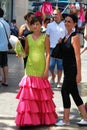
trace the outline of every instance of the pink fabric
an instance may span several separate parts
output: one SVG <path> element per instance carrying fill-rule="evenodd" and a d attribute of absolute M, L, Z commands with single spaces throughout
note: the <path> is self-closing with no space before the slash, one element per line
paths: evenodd
<path fill-rule="evenodd" d="M 81 22 L 84 22 L 85 21 L 85 17 L 84 12 L 82 5 L 80 5 L 80 18 Z"/>
<path fill-rule="evenodd" d="M 53 91 L 51 90 L 51 86 L 48 80 L 40 77 L 30 76 L 24 76 L 19 84 L 20 89 L 19 90 L 17 95 L 16 98 L 20 100 L 19 101 L 17 108 L 17 115 L 15 121 L 16 125 L 20 126 L 31 125 L 49 125 L 54 124 L 56 123 L 57 115 L 55 111 L 55 105 L 52 99 L 53 97 Z"/>
<path fill-rule="evenodd" d="M 53 13 L 52 4 L 49 2 L 43 2 L 41 9 L 42 13 L 48 15 L 49 15 Z"/>
<path fill-rule="evenodd" d="M 43 16 L 42 12 L 38 11 L 35 13 L 35 16 L 38 16 L 43 17 Z"/>

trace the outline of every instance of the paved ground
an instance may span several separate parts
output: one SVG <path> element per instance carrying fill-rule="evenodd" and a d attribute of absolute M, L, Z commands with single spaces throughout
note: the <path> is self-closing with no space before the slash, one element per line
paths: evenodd
<path fill-rule="evenodd" d="M 20 128 L 15 125 L 14 120 L 16 113 L 16 109 L 18 101 L 15 98 L 16 95 L 19 88 L 18 89 L 18 84 L 22 77 L 24 73 L 23 67 L 23 63 L 22 59 L 17 59 L 15 55 L 13 55 L 9 54 L 9 85 L 6 89 L 6 87 L 2 87 L 0 83 L 0 130 L 87 130 L 87 127 L 78 127 L 80 126 L 76 125 L 76 122 L 80 120 L 80 116 L 78 111 L 72 99 L 71 97 L 71 101 L 72 100 L 71 115 L 70 114 L 71 123 L 69 127 L 62 127 L 50 126 L 46 126 L 28 127 Z M 80 86 L 79 84 L 79 91 L 82 97 L 84 102 L 86 102 L 87 100 L 87 68 L 86 70 L 87 64 L 87 52 L 86 52 L 81 56 L 82 62 L 82 81 Z M 54 97 L 54 101 L 56 105 L 56 110 L 59 116 L 59 119 L 62 118 L 63 112 L 62 102 L 61 95 L 61 89 L 59 89 L 54 86 L 53 85 Z M 49 75 L 49 79 L 50 81 L 50 77 Z M 62 84 L 62 79 L 61 82 Z"/>

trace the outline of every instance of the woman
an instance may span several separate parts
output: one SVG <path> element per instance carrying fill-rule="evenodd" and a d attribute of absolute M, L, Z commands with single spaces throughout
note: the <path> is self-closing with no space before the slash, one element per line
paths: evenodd
<path fill-rule="evenodd" d="M 85 19 L 85 23 L 84 36 L 84 47 L 81 51 L 81 54 L 87 50 L 87 12 L 86 10 Z"/>
<path fill-rule="evenodd" d="M 24 17 L 24 18 L 26 21 L 26 23 L 22 25 L 21 26 L 19 29 L 19 38 L 22 44 L 23 48 L 25 48 L 25 38 L 27 35 L 32 33 L 32 30 L 30 24 L 31 21 L 34 16 L 34 13 L 32 12 L 28 12 Z M 24 58 L 24 67 L 25 69 L 27 59 L 27 58 L 28 57 Z"/>
<path fill-rule="evenodd" d="M 60 126 L 69 125 L 69 123 L 70 119 L 69 119 L 71 103 L 70 98 L 71 97 L 69 97 L 71 93 L 71 95 L 73 98 L 73 99 L 79 110 L 83 119 L 79 122 L 77 123 L 80 125 L 87 125 L 87 113 L 86 113 L 84 105 L 82 100 L 79 94 L 78 89 L 78 85 L 81 81 L 81 67 L 80 50 L 80 41 L 79 37 L 76 33 L 75 31 L 75 27 L 77 23 L 77 17 L 73 14 L 69 15 L 65 18 L 65 25 L 68 32 L 67 36 L 64 38 L 62 43 L 61 44 L 62 57 L 63 61 L 64 73 L 64 79 L 61 92 L 62 93 L 62 97 L 63 101 L 64 111 L 63 120 L 58 121 L 56 124 L 56 125 Z"/>
<path fill-rule="evenodd" d="M 46 125 L 55 124 L 57 116 L 55 112 L 55 106 L 52 99 L 53 97 L 53 93 L 51 89 L 51 86 L 48 80 L 49 63 L 50 57 L 50 44 L 48 39 L 46 39 L 46 35 L 41 33 L 40 29 L 41 29 L 42 24 L 42 20 L 41 17 L 36 16 L 31 20 L 31 24 L 33 31 L 34 32 L 26 37 L 25 52 L 28 57 L 25 69 L 25 75 L 22 79 L 20 83 L 19 82 L 20 89 L 17 95 L 17 98 L 20 100 L 17 109 L 17 115 L 15 121 L 18 126 L 33 125 Z M 18 54 L 17 50 L 17 46 L 16 49 L 17 54 Z"/>

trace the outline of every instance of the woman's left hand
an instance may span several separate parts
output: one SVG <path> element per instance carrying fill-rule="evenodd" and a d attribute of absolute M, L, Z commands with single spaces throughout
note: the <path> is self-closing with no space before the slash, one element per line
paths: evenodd
<path fill-rule="evenodd" d="M 48 79 L 48 74 L 49 73 L 45 72 L 44 71 L 43 78 Z"/>
<path fill-rule="evenodd" d="M 79 83 L 81 82 L 81 75 L 79 74 L 77 74 L 76 78 L 76 82 Z"/>
<path fill-rule="evenodd" d="M 84 38 L 87 42 L 87 35 L 85 35 Z"/>

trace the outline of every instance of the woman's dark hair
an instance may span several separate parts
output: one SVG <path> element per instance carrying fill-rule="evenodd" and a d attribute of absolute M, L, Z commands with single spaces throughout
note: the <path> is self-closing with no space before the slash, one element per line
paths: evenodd
<path fill-rule="evenodd" d="M 39 22 L 42 26 L 42 18 L 40 16 L 37 16 L 33 17 L 30 23 L 31 25 L 35 23 L 35 22 Z"/>
<path fill-rule="evenodd" d="M 50 22 L 50 18 L 45 18 L 44 23 L 48 22 L 49 23 Z"/>
<path fill-rule="evenodd" d="M 26 21 L 28 16 L 28 18 L 31 17 L 31 15 L 35 14 L 32 12 L 28 12 L 24 17 L 24 18 Z"/>
<path fill-rule="evenodd" d="M 76 23 L 78 22 L 78 19 L 76 15 L 74 14 L 70 14 L 66 16 L 73 18 L 72 19 L 75 24 Z"/>
<path fill-rule="evenodd" d="M 3 9 L 1 7 L 0 9 L 0 17 L 3 17 L 4 13 Z"/>

